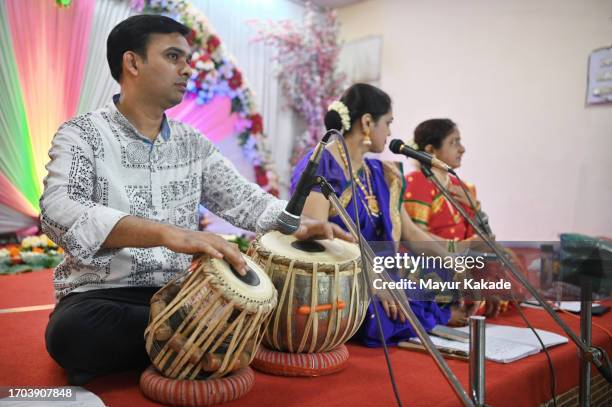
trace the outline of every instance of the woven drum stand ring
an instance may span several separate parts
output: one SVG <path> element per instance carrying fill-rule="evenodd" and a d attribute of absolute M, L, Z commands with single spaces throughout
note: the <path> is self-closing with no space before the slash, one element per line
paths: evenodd
<path fill-rule="evenodd" d="M 275 375 L 286 376 L 313 377 L 327 375 L 341 371 L 346 367 L 349 356 L 349 352 L 345 345 L 341 345 L 327 352 L 303 353 L 299 353 L 281 352 L 268 349 L 262 345 L 260 345 L 251 364 L 256 370 Z"/>
<path fill-rule="evenodd" d="M 223 378 L 204 380 L 177 380 L 163 377 L 152 365 L 142 373 L 140 380 L 140 387 L 145 396 L 159 403 L 175 406 L 195 407 L 208 406 L 231 401 L 242 397 L 252 389 L 255 379 L 253 370 L 248 367 L 239 370 Z"/>

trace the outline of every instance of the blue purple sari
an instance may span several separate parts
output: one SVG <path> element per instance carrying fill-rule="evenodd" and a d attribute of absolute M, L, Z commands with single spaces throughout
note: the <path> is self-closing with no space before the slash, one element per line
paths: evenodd
<path fill-rule="evenodd" d="M 365 204 L 366 200 L 363 191 L 357 187 L 357 213 L 360 223 L 362 236 L 369 242 L 398 242 L 401 237 L 401 222 L 400 213 L 405 186 L 401 168 L 390 162 L 383 162 L 379 160 L 366 158 L 365 163 L 370 169 L 372 186 L 380 208 L 380 215 L 374 218 L 369 214 Z M 388 318 L 379 301 L 375 299 L 369 306 L 364 322 L 356 336 L 368 346 L 374 347 L 381 345 L 374 312 L 374 306 L 378 308 L 385 339 L 388 344 L 396 344 L 416 335 L 409 323 Z M 323 176 L 334 189 L 350 217 L 356 219 L 350 182 L 346 180 L 343 169 L 330 152 L 324 149 L 317 174 Z M 431 330 L 436 324 L 446 324 L 450 317 L 450 310 L 441 308 L 433 301 L 410 301 L 410 306 L 426 330 Z M 293 192 L 312 152 L 311 150 L 295 167 L 291 179 L 291 192 Z M 337 213 L 331 212 L 328 220 L 347 230 Z M 320 187 L 314 186 L 313 191 L 320 192 Z M 360 172 L 363 184 L 367 185 L 362 173 Z"/>

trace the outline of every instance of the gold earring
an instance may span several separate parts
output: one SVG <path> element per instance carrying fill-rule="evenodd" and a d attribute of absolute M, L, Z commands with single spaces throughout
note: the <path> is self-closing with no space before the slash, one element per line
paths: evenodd
<path fill-rule="evenodd" d="M 362 142 L 365 146 L 369 146 L 368 147 L 372 145 L 372 141 L 370 137 L 370 132 L 368 128 L 365 132 L 364 138 Z"/>

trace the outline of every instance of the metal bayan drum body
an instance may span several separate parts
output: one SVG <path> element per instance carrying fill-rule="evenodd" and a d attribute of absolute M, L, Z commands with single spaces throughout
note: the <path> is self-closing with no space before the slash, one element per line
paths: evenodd
<path fill-rule="evenodd" d="M 298 241 L 292 236 L 287 236 L 277 232 L 270 232 L 255 239 L 247 253 L 268 273 L 279 294 L 279 303 L 264 335 L 263 344 L 268 348 L 280 351 L 302 353 L 327 352 L 346 342 L 354 335 L 364 319 L 369 302 L 362 274 L 360 255 L 358 246 L 338 239 L 303 242 Z"/>
<path fill-rule="evenodd" d="M 250 259 L 244 256 L 249 270 L 246 277 L 241 277 L 234 273 L 226 262 L 201 255 L 193 264 L 191 272 L 177 280 L 168 283 L 152 297 L 149 324 L 145 331 L 146 349 L 154 365 L 164 376 L 175 379 L 217 378 L 246 366 L 251 362 L 260 343 L 265 329 L 277 301 L 277 293 L 268 276 Z"/>

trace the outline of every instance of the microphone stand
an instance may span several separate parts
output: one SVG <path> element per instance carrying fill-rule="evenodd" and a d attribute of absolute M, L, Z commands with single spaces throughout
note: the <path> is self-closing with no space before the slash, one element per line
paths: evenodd
<path fill-rule="evenodd" d="M 457 378 L 453 373 L 410 307 L 403 291 L 399 290 L 387 290 L 411 325 L 427 351 L 430 354 L 464 406 L 474 407 L 473 403 Z M 373 298 L 372 288 L 373 288 L 370 276 L 371 265 L 373 265 L 375 254 L 369 245 L 365 240 L 340 202 L 333 188 L 322 176 L 317 176 L 314 183 L 319 185 L 323 194 L 337 212 L 348 229 L 351 234 L 358 240 L 360 248 L 363 268 L 363 273 L 370 297 Z M 380 325 L 380 318 L 376 309 L 376 305 L 374 305 L 377 321 Z M 384 271 L 381 276 L 385 280 L 391 280 Z M 404 294 L 403 299 L 398 293 Z"/>
<path fill-rule="evenodd" d="M 604 349 L 592 346 L 589 340 L 589 335 L 585 335 L 586 343 L 577 336 L 557 314 L 547 301 L 545 301 L 535 287 L 520 273 L 495 242 L 485 233 L 481 229 L 472 218 L 468 215 L 466 211 L 444 187 L 433 173 L 430 166 L 421 163 L 421 170 L 428 179 L 433 182 L 446 198 L 461 214 L 475 231 L 499 258 L 506 267 L 510 270 L 512 275 L 528 290 L 543 308 L 563 330 L 579 349 L 582 360 L 593 363 L 605 379 L 612 384 L 612 369 L 607 355 Z M 588 405 L 586 400 L 581 400 L 581 404 L 584 406 Z M 581 368 L 581 372 L 588 373 L 589 369 Z M 585 382 L 584 378 L 581 378 L 581 384 Z"/>

